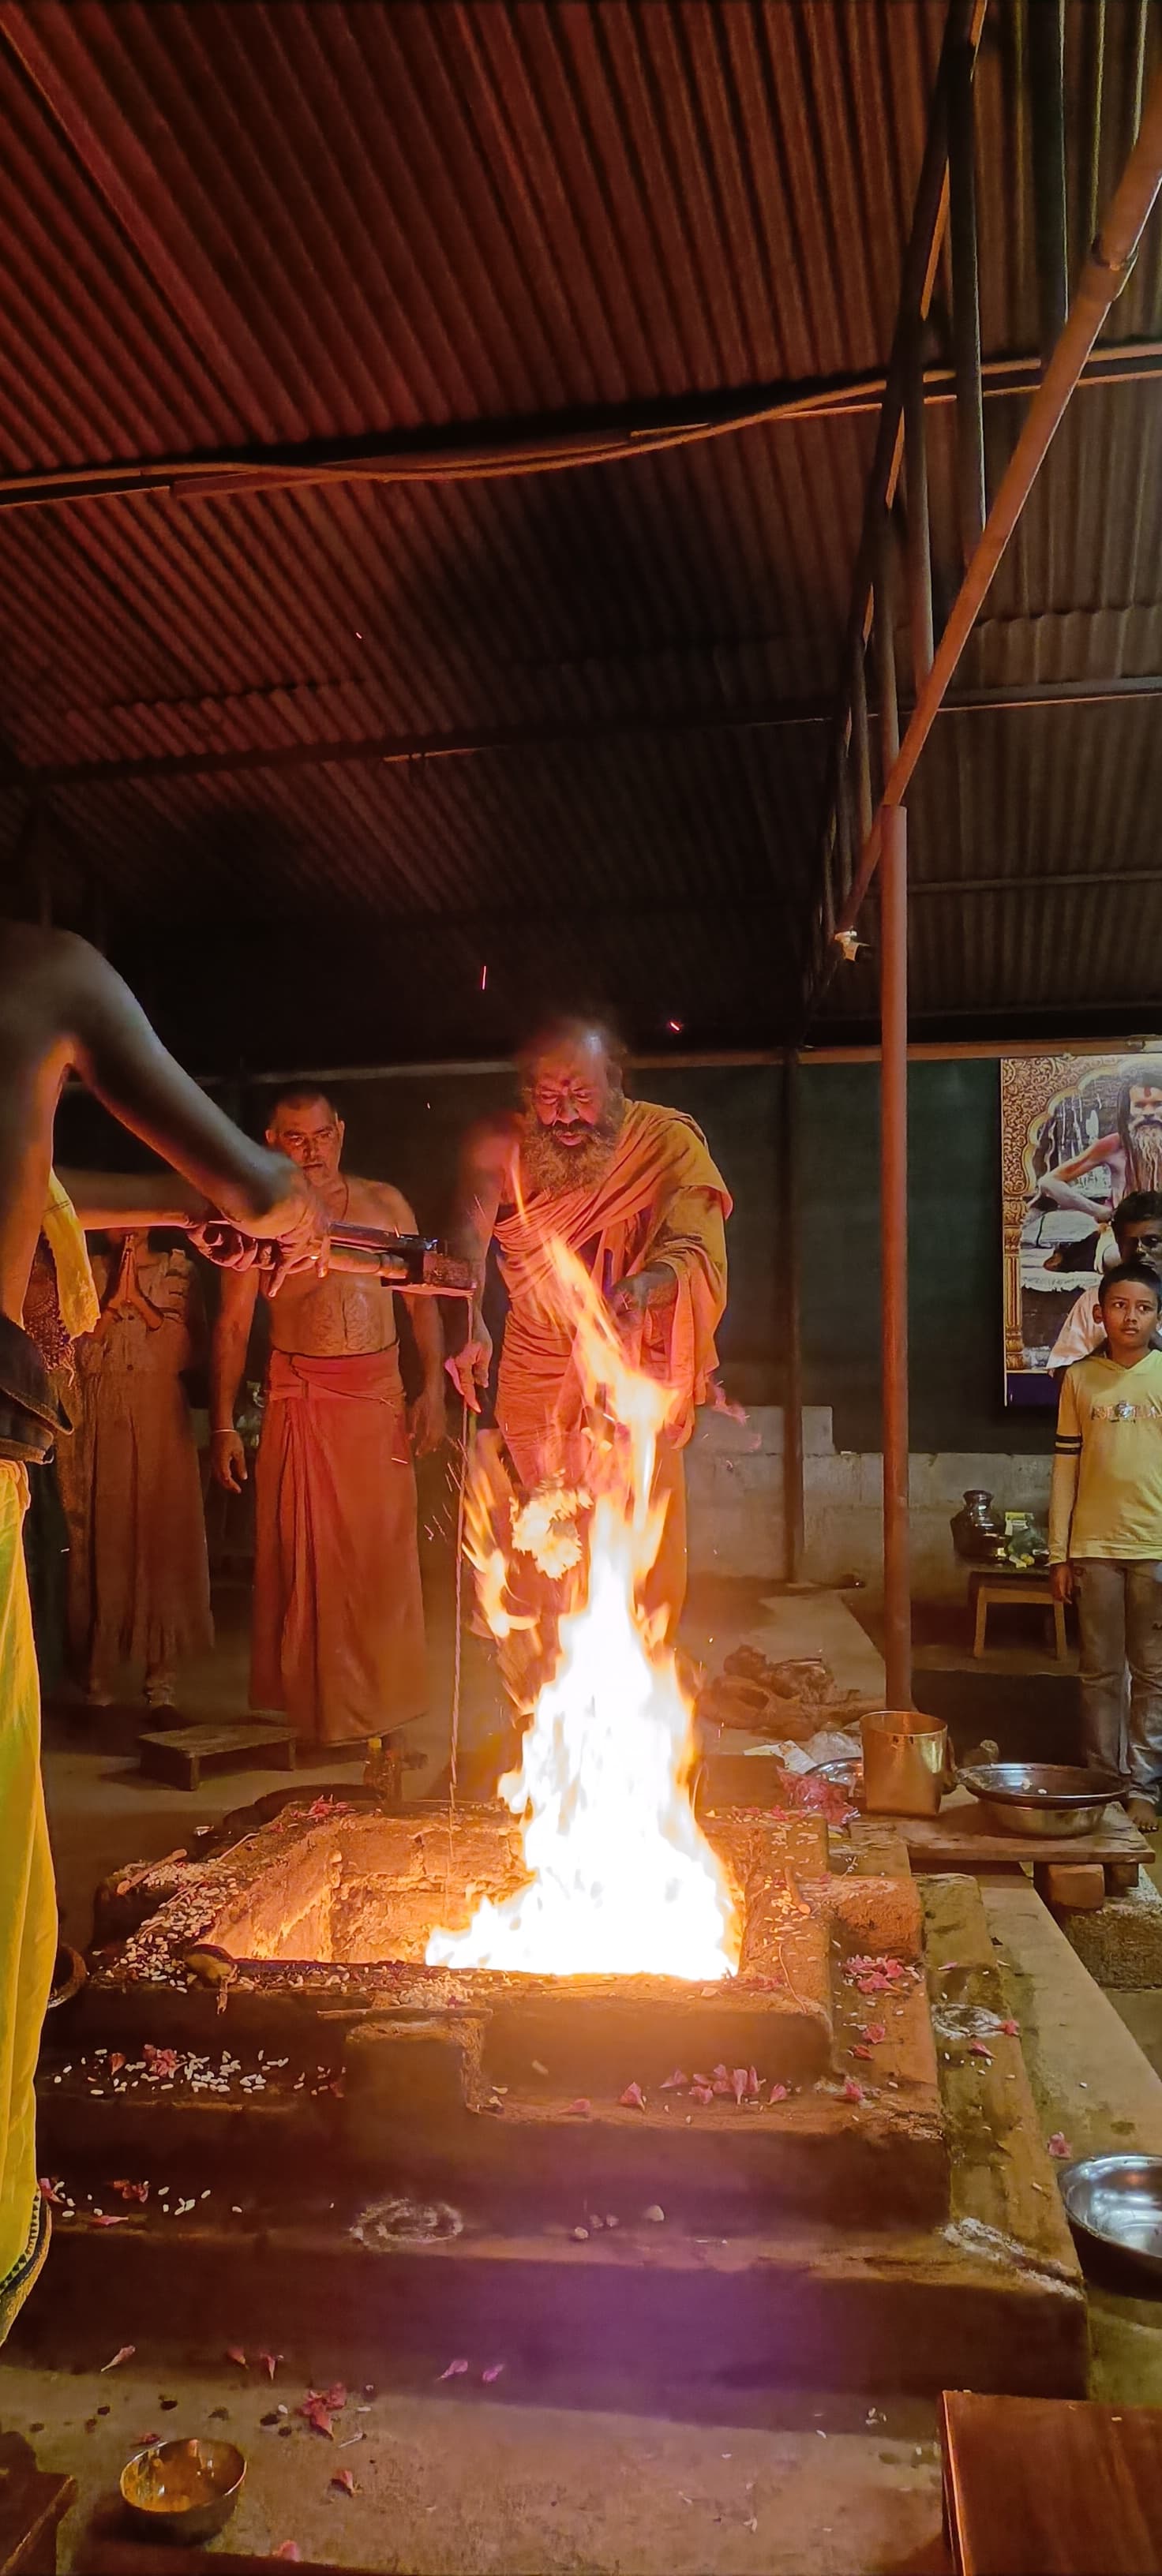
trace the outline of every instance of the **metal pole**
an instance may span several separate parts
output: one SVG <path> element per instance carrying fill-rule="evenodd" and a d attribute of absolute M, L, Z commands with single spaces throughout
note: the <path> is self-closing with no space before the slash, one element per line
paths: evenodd
<path fill-rule="evenodd" d="M 872 827 L 873 814 L 864 646 L 861 637 L 856 646 L 853 666 L 851 704 L 851 746 L 855 767 L 856 814 L 860 845 L 864 844 Z"/>
<path fill-rule="evenodd" d="M 908 592 L 914 691 L 919 690 L 932 664 L 934 639 L 922 337 L 921 324 L 909 342 L 904 383 L 906 527 Z"/>
<path fill-rule="evenodd" d="M 960 46 L 951 60 L 949 91 L 949 232 L 952 273 L 952 318 L 956 387 L 956 447 L 959 512 L 963 559 L 967 566 L 978 545 L 986 514 L 976 202 L 973 79 L 976 55 L 969 46 Z"/>
<path fill-rule="evenodd" d="M 1148 99 L 1137 142 L 1126 165 L 1103 229 L 1086 261 L 1066 323 L 1030 407 L 983 532 L 940 639 L 885 790 L 885 805 L 902 799 L 980 609 L 1106 314 L 1124 285 L 1162 181 L 1162 75 L 1157 76 Z M 881 839 L 881 815 L 876 814 L 850 894 L 837 923 L 837 934 L 853 926 L 877 864 Z"/>
<path fill-rule="evenodd" d="M 1064 0 L 1032 0 L 1029 12 L 1032 157 L 1040 341 L 1044 359 L 1048 359 L 1064 326 L 1068 304 L 1068 265 L 1065 154 L 1064 58 Z"/>
<path fill-rule="evenodd" d="M 799 1071 L 794 1053 L 788 1050 L 783 1059 L 780 1110 L 780 1186 L 783 1288 L 784 1396 L 784 1579 L 789 1585 L 801 1581 L 805 1519 L 802 1413 L 803 1403 L 800 1286 Z"/>
<path fill-rule="evenodd" d="M 894 624 L 895 598 L 895 529 L 889 512 L 885 510 L 878 533 L 875 569 L 873 641 L 879 702 L 881 776 L 885 787 L 899 753 L 900 743 Z"/>
<path fill-rule="evenodd" d="M 881 952 L 881 1287 L 882 1343 L 884 1634 L 886 1705 L 904 1711 L 912 1706 L 909 1494 L 907 1083 L 907 854 L 905 810 L 897 805 L 884 810 L 880 918 Z"/>

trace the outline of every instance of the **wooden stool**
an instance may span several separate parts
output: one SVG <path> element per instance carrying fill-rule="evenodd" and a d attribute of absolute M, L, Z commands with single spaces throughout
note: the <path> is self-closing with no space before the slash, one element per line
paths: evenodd
<path fill-rule="evenodd" d="M 210 1720 L 145 1732 L 139 1737 L 139 1769 L 147 1776 L 186 1790 L 198 1790 L 204 1770 L 213 1771 L 240 1767 L 295 1769 L 297 1737 L 292 1726 L 255 1720 L 222 1725 Z"/>
<path fill-rule="evenodd" d="M 1113 2407 L 1081 2400 L 994 2397 L 945 2391 L 938 2402 L 945 2517 L 956 2576 L 1150 2576 L 1162 2566 L 1162 2412 L 1151 2407 Z"/>
<path fill-rule="evenodd" d="M 1035 1605 L 1052 1613 L 1057 1660 L 1065 1661 L 1067 1654 L 1065 1606 L 1053 1598 L 1050 1573 L 1046 1572 L 1007 1572 L 999 1568 L 981 1568 L 969 1574 L 969 1602 L 975 1604 L 974 1657 L 979 1659 L 985 1652 L 988 1608 L 1003 1603 Z"/>

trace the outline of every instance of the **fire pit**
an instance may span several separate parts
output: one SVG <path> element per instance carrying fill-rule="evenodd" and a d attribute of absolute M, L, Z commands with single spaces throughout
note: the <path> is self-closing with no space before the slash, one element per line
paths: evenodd
<path fill-rule="evenodd" d="M 311 2315 L 375 2335 L 455 2334 L 446 2351 L 469 2351 L 471 2319 L 543 2377 L 547 2355 L 601 2374 L 610 2351 L 672 2378 L 685 2352 L 697 2375 L 868 2384 L 1078 2387 L 1086 2331 L 1076 2263 L 1039 2139 L 1019 2049 L 996 2009 L 996 1970 L 975 1889 L 936 1943 L 905 1855 L 831 1846 L 823 1819 L 736 1812 L 696 1819 L 687 1788 L 695 1755 L 690 1704 L 661 1614 L 644 1609 L 664 1524 L 652 1472 L 673 1393 L 633 1365 L 588 1277 L 558 1246 L 561 1292 L 598 1438 L 581 1477 L 519 1500 L 504 1483 L 469 1496 L 469 1541 L 483 1609 L 528 1724 L 503 1809 L 379 1811 L 341 1798 L 276 1801 L 231 1822 L 207 1853 L 128 1873 L 102 1917 L 102 1947 L 43 2076 L 42 2152 L 60 2157 L 58 2277 L 67 2296 L 88 2262 L 109 2318 L 131 2339 L 171 2291 L 175 2231 L 154 2216 L 162 2197 L 198 2229 L 191 2301 L 218 2315 L 223 2278 L 249 2296 L 268 2350 Z M 951 2024 L 938 2073 L 929 1982 L 970 2018 Z M 80 2157 L 90 2175 L 84 2208 L 65 2168 Z"/>

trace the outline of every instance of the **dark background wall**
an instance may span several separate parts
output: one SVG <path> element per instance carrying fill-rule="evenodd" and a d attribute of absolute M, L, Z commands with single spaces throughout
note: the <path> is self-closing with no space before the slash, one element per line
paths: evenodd
<path fill-rule="evenodd" d="M 1003 1403 L 998 1077 L 995 1061 L 914 1063 L 909 1078 L 912 1445 L 916 1450 L 1024 1451 L 1048 1448 L 1050 1417 L 1006 1410 Z M 808 1064 L 799 1070 L 802 1317 L 806 1402 L 832 1406 L 836 1445 L 851 1450 L 879 1446 L 878 1070 L 874 1064 Z M 731 1297 L 719 1344 L 727 1390 L 744 1404 L 780 1401 L 783 1366 L 778 1191 L 781 1068 L 763 1066 L 645 1069 L 634 1078 L 638 1093 L 686 1110 L 702 1125 L 736 1202 L 730 1227 Z M 460 1136 L 475 1116 L 513 1097 L 507 1073 L 398 1073 L 335 1083 L 332 1090 L 347 1122 L 347 1163 L 395 1182 L 411 1200 L 423 1231 L 446 1228 Z M 141 1157 L 93 1102 L 70 1093 L 57 1122 L 60 1164 L 120 1168 Z M 271 1093 L 257 1082 L 223 1103 L 258 1131 Z"/>

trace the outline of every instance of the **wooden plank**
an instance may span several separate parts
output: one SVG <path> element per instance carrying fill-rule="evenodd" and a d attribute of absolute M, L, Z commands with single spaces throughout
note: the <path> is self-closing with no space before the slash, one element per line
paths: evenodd
<path fill-rule="evenodd" d="M 71 2477 L 50 2473 L 22 2463 L 0 2472 L 0 2576 L 54 2576 L 57 2568 L 57 2536 L 60 2522 L 76 2498 L 76 2483 Z"/>
<path fill-rule="evenodd" d="M 1152 2408 L 1114 2408 L 1083 2400 L 991 2397 L 965 2392 L 944 2392 L 939 2409 L 945 2492 L 955 2565 L 963 2576 L 1155 2576 L 1162 2563 L 1162 2414 Z"/>
<path fill-rule="evenodd" d="M 938 1817 L 891 1819 L 907 1847 L 914 1871 L 991 1869 L 999 1864 L 1099 1861 L 1138 1862 L 1152 1858 L 1151 1846 L 1118 1807 L 1108 1807 L 1099 1826 L 1091 1833 L 1074 1836 L 1028 1837 L 993 1828 L 980 1804 L 961 1791 L 945 1802 Z"/>
<path fill-rule="evenodd" d="M 249 1721 L 225 1726 L 206 1721 L 181 1727 L 143 1732 L 138 1741 L 141 1772 L 185 1789 L 197 1789 L 203 1769 L 219 1770 L 237 1766 L 295 1768 L 297 1738 L 293 1728 Z"/>

